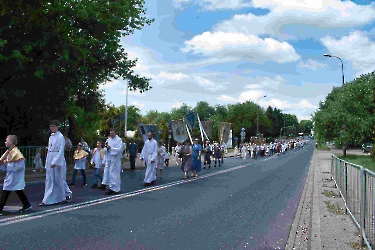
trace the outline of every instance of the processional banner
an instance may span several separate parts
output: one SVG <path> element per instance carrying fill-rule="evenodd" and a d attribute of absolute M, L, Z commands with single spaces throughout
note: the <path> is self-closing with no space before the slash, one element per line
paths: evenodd
<path fill-rule="evenodd" d="M 230 123 L 224 122 L 219 122 L 218 126 L 219 134 L 220 141 L 223 142 L 227 143 L 228 142 L 230 133 L 231 127 Z"/>
<path fill-rule="evenodd" d="M 159 141 L 159 135 L 157 125 L 153 125 L 141 123 L 138 123 L 137 125 L 141 135 L 144 141 L 144 142 L 148 140 L 148 138 L 147 134 L 150 133 L 152 134 L 152 138 L 153 138 L 157 141 Z"/>
<path fill-rule="evenodd" d="M 185 121 L 170 121 L 171 127 L 172 127 L 173 135 L 174 140 L 178 142 L 184 142 L 187 138 L 188 140 L 187 128 L 186 130 L 186 125 Z"/>
<path fill-rule="evenodd" d="M 194 130 L 193 129 L 195 125 L 195 123 L 197 119 L 197 114 L 196 112 L 192 112 L 192 113 L 185 115 L 184 118 L 185 121 L 187 126 L 188 126 L 190 130 Z"/>
<path fill-rule="evenodd" d="M 202 127 L 206 134 L 209 139 L 212 140 L 212 121 L 201 121 L 201 123 Z"/>

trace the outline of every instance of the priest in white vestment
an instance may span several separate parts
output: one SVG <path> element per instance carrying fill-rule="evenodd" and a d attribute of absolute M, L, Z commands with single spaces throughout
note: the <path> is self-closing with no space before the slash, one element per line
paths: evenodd
<path fill-rule="evenodd" d="M 50 129 L 52 133 L 49 139 L 48 150 L 45 167 L 46 168 L 46 172 L 45 191 L 43 201 L 39 204 L 40 206 L 49 205 L 60 203 L 65 201 L 70 203 L 71 199 L 72 193 L 68 186 L 66 182 L 66 174 L 67 168 L 65 159 L 64 155 L 65 145 L 65 138 L 58 129 L 59 129 L 60 122 L 56 120 L 50 122 Z"/>
<path fill-rule="evenodd" d="M 121 162 L 123 150 L 123 143 L 121 138 L 117 136 L 114 129 L 110 129 L 110 136 L 106 142 L 106 148 L 107 148 L 103 162 L 105 165 L 103 180 L 102 185 L 99 189 L 105 190 L 108 184 L 109 190 L 105 193 L 109 195 L 119 193 L 121 188 L 121 172 L 122 166 Z"/>
<path fill-rule="evenodd" d="M 148 186 L 155 182 L 156 180 L 156 168 L 158 152 L 158 147 L 157 143 L 152 137 L 151 133 L 148 133 L 148 139 L 145 143 L 141 153 L 140 158 L 141 161 L 145 160 L 147 166 L 144 181 L 144 186 Z"/>
<path fill-rule="evenodd" d="M 25 184 L 25 158 L 16 146 L 18 140 L 17 136 L 13 135 L 9 135 L 6 139 L 5 145 L 8 149 L 3 155 L 0 159 L 0 170 L 6 171 L 6 174 L 3 185 L 3 191 L 0 200 L 0 216 L 2 215 L 3 209 L 11 192 L 15 191 L 19 197 L 23 205 L 19 212 L 23 212 L 28 210 L 32 208 L 24 192 Z"/>

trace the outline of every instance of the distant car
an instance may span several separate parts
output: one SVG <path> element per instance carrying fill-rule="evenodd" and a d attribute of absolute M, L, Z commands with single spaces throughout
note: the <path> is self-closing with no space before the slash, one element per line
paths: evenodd
<path fill-rule="evenodd" d="M 371 152 L 373 144 L 371 143 L 364 143 L 362 146 L 362 152 L 365 153 Z"/>

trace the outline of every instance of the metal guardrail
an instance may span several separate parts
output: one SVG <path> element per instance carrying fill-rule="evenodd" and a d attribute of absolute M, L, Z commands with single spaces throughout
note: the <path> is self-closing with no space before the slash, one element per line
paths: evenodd
<path fill-rule="evenodd" d="M 331 163 L 331 172 L 332 178 L 337 186 L 345 204 L 347 214 L 349 213 L 359 230 L 361 237 L 361 245 L 363 246 L 366 244 L 369 249 L 372 249 L 375 244 L 374 218 L 375 212 L 374 210 L 375 206 L 375 194 L 374 190 L 375 178 L 375 173 L 361 166 L 340 159 L 333 155 L 332 154 Z"/>
<path fill-rule="evenodd" d="M 34 164 L 34 159 L 39 149 L 43 166 L 44 168 L 47 154 L 47 147 L 43 146 L 20 146 L 18 148 L 24 156 L 25 157 L 25 161 L 26 169 L 35 169 L 36 167 L 35 162 Z M 64 153 L 67 166 L 69 168 L 74 166 L 74 161 L 73 157 L 74 153 L 77 148 L 78 147 L 73 147 L 70 149 L 66 149 Z M 5 147 L 0 147 L 0 157 L 6 152 L 7 148 Z"/>

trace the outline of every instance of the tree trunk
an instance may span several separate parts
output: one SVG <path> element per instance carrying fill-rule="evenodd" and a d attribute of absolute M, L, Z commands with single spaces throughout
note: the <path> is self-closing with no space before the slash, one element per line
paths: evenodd
<path fill-rule="evenodd" d="M 346 146 L 344 146 L 343 149 L 343 155 L 345 158 L 346 154 Z"/>

